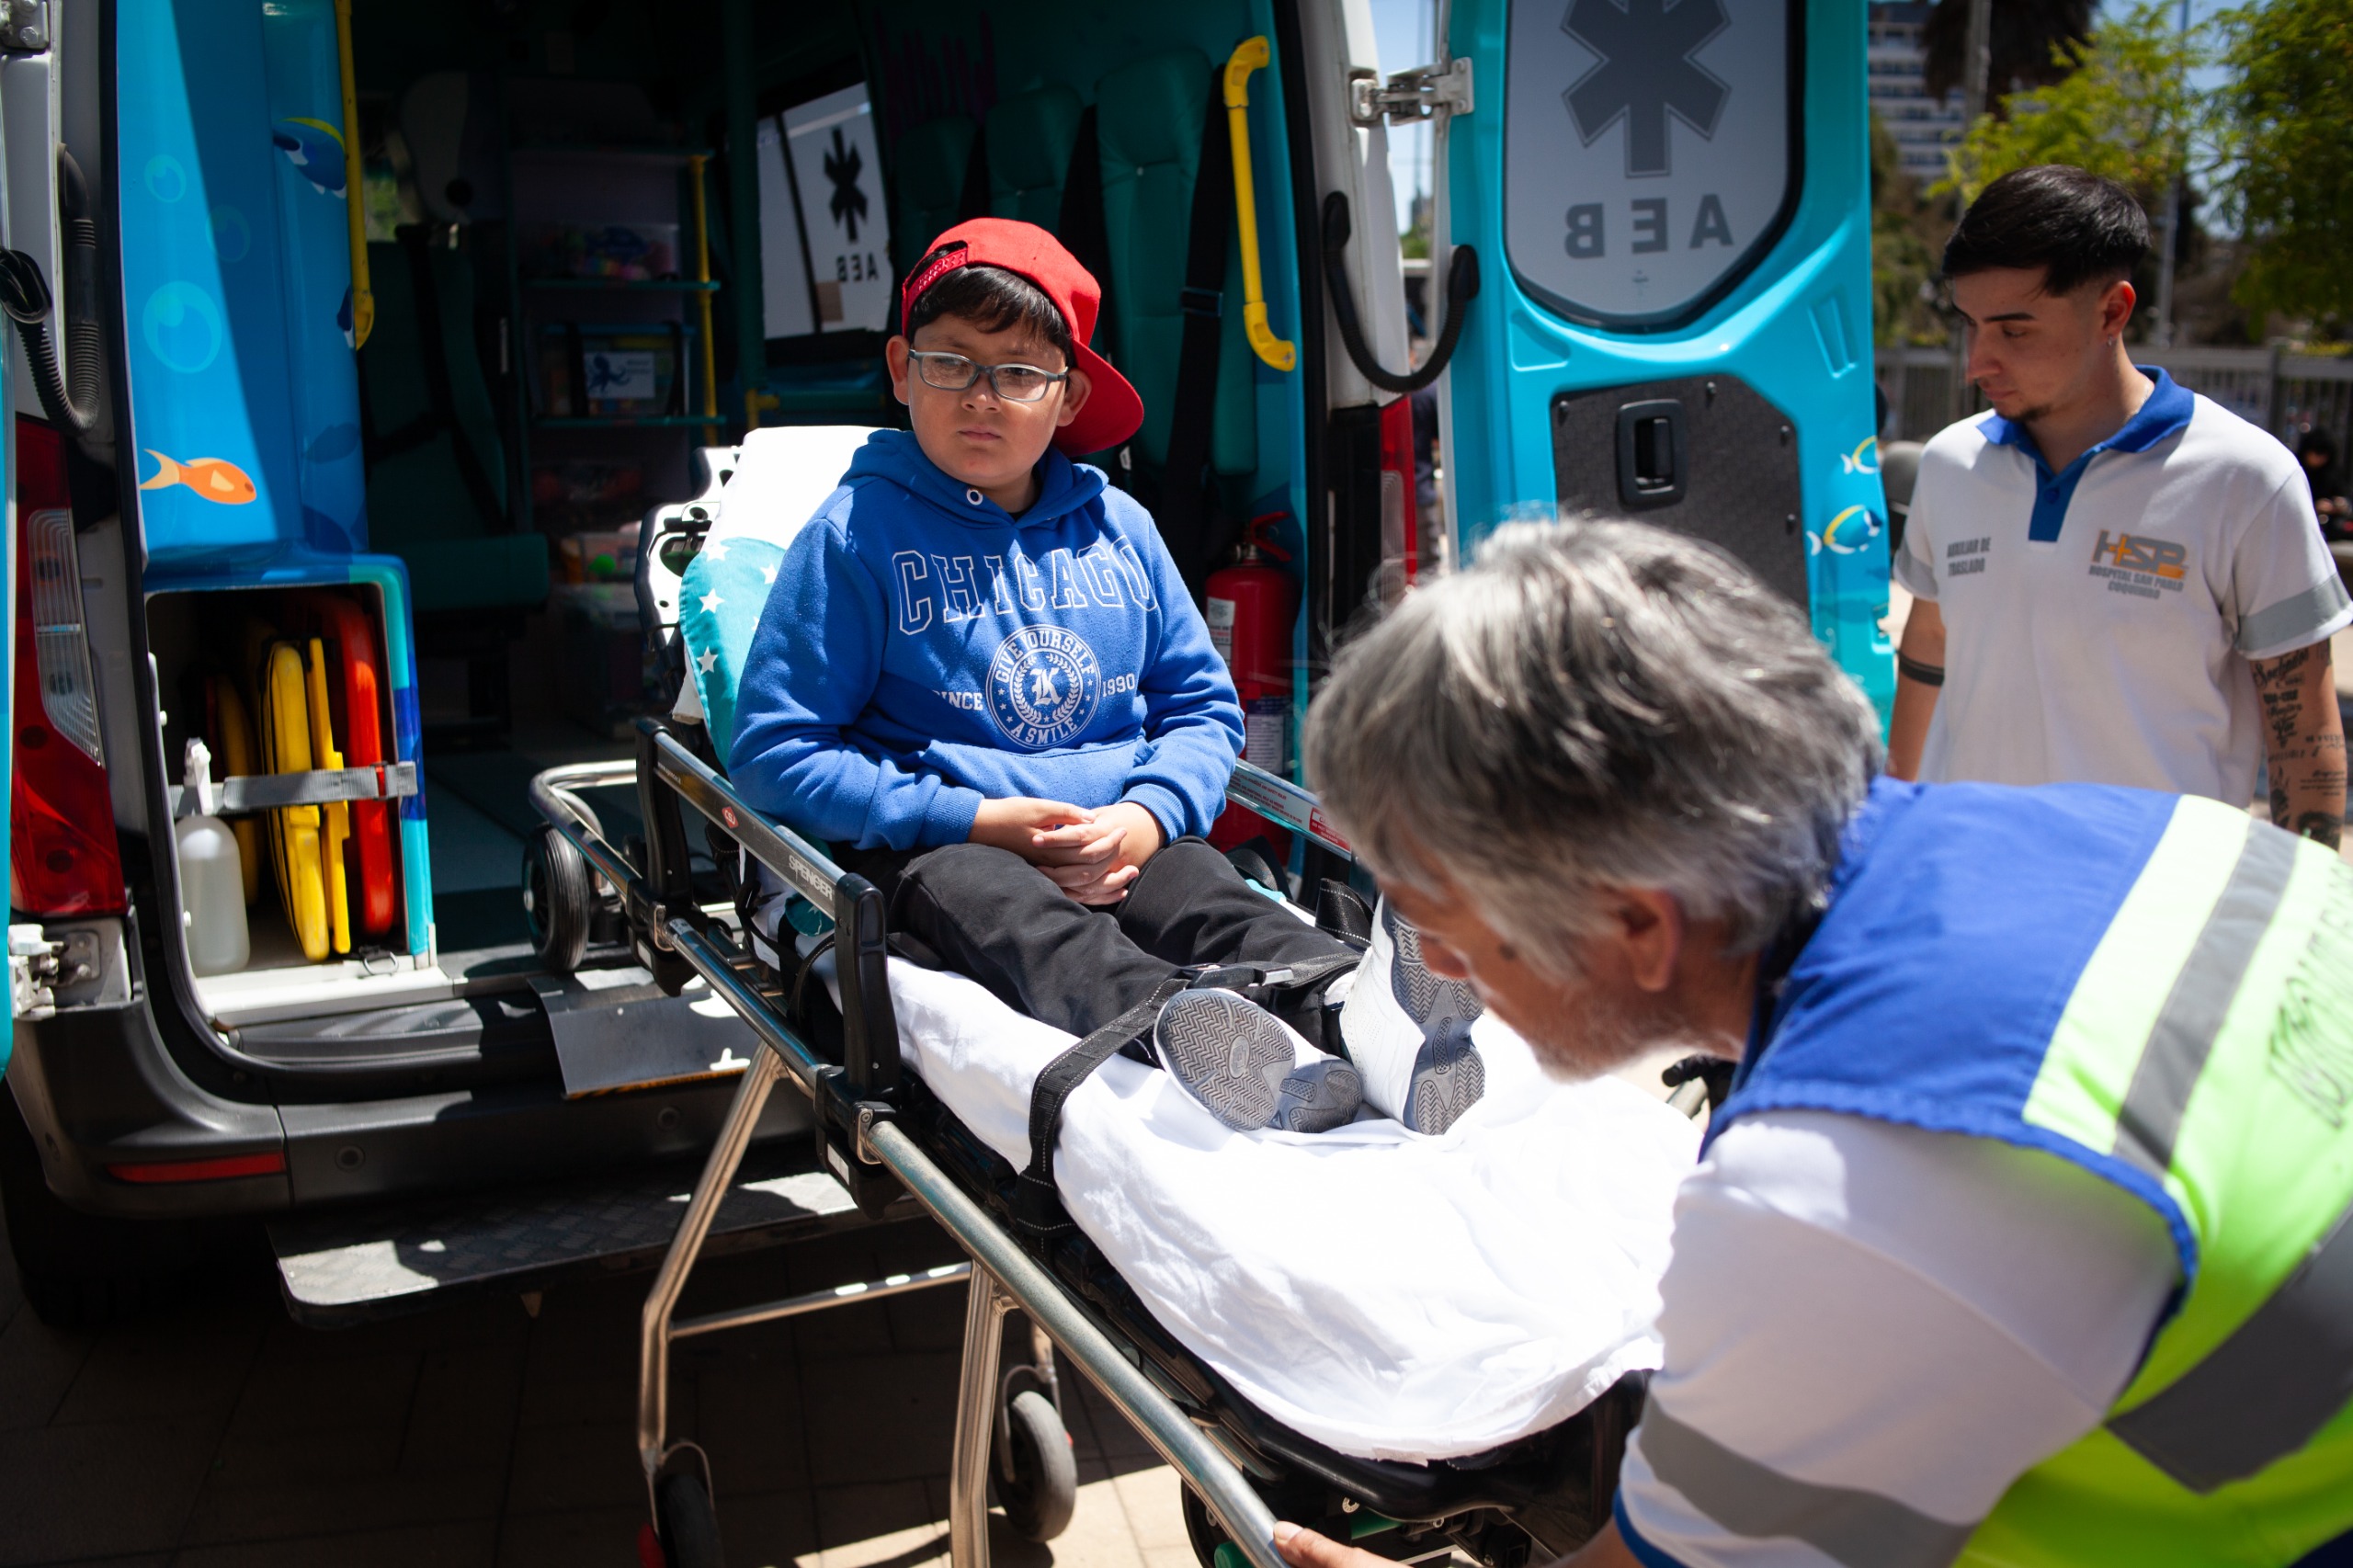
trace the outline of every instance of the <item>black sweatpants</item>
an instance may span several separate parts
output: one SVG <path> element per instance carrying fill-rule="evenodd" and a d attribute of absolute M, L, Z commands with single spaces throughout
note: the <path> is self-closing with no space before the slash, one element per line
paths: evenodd
<path fill-rule="evenodd" d="M 852 853 L 843 863 L 877 884 L 888 900 L 891 929 L 1030 1017 L 1082 1036 L 1147 999 L 1158 985 L 1188 966 L 1242 964 L 1277 966 L 1354 954 L 1354 949 L 1252 890 L 1220 851 L 1197 837 L 1169 844 L 1146 863 L 1123 903 L 1101 909 L 1079 904 L 1032 864 L 1006 849 L 969 843 L 916 852 L 883 850 Z"/>

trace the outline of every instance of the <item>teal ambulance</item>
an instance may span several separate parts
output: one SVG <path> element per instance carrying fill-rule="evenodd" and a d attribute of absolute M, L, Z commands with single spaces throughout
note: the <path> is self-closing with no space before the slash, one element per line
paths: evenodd
<path fill-rule="evenodd" d="M 1790 597 L 1874 700 L 1892 697 L 1870 365 L 1863 6 L 1852 0 L 1438 0 L 1434 60 L 1378 60 L 1363 0 L 1233 0 L 1120 8 L 1050 0 L 717 0 L 665 7 L 531 0 L 16 0 L 0 29 L 1 303 L 8 312 L 11 1042 L 0 1127 L 0 1193 L 28 1297 L 56 1323 L 137 1310 L 230 1227 L 268 1228 L 298 1315 L 320 1323 L 643 1258 L 647 1243 L 588 1223 L 709 1145 L 749 1040 L 726 1009 L 653 985 L 578 869 L 552 867 L 529 790 L 545 767 L 627 756 L 631 718 L 667 710 L 682 676 L 655 590 L 677 574 L 644 519 L 690 517 L 750 426 L 892 425 L 881 363 L 895 282 L 940 229 L 984 212 L 1053 227 L 1104 281 L 1101 346 L 1143 393 L 1143 430 L 1096 461 L 1152 505 L 1188 580 L 1203 591 L 1249 540 L 1290 580 L 1273 641 L 1290 653 L 1253 710 L 1253 760 L 1294 775 L 1296 721 L 1348 629 L 1509 518 L 1623 513 L 1716 541 Z M 1427 121 L 1436 142 L 1434 257 L 1416 335 L 1393 220 L 1389 138 Z M 401 1240 L 428 1210 L 452 1226 L 525 1193 L 548 1227 L 525 1260 L 421 1251 Z M 807 1126 L 780 1107 L 760 1146 L 803 1158 Z M 635 831 L 630 794 L 591 800 L 616 845 Z M 1413 393 L 1436 394 L 1435 447 L 1416 439 Z M 705 856 L 696 886 L 722 907 L 725 880 Z"/>

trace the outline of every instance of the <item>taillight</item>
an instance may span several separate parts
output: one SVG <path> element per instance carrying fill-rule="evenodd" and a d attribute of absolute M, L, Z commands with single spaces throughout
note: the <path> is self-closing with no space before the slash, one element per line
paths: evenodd
<path fill-rule="evenodd" d="M 198 1160 L 107 1165 L 108 1174 L 118 1180 L 142 1185 L 170 1184 L 220 1180 L 283 1173 L 288 1165 L 282 1150 Z"/>
<path fill-rule="evenodd" d="M 1401 397 L 1383 407 L 1380 414 L 1382 528 L 1382 539 L 1401 539 L 1404 582 L 1410 585 L 1416 581 L 1420 566 L 1420 542 L 1411 398 Z"/>
<path fill-rule="evenodd" d="M 121 913 L 127 903 L 100 740 L 96 689 L 87 638 L 62 437 L 51 427 L 20 416 L 17 427 L 17 497 L 19 523 L 11 794 L 10 903 L 17 912 L 42 917 Z"/>

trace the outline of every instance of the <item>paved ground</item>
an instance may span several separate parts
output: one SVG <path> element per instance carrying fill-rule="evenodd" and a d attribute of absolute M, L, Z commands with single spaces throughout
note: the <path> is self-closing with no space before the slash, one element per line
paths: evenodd
<path fill-rule="evenodd" d="M 52 1333 L 26 1308 L 0 1250 L 0 1568 L 73 1563 L 90 1568 L 424 1568 L 425 1564 L 631 1568 L 644 1503 L 632 1439 L 635 1328 L 643 1275 L 548 1292 L 534 1318 L 515 1296 L 336 1334 L 301 1330 L 284 1315 L 267 1263 L 231 1266 L 171 1317 L 83 1335 Z M 738 1568 L 909 1568 L 946 1559 L 947 1481 L 964 1292 L 956 1287 L 723 1335 L 680 1347 L 674 1375 L 673 1433 L 699 1439 L 711 1455 L 729 1561 Z M 1005 1568 L 1191 1568 L 1173 1475 L 1079 1378 L 1065 1376 L 1082 1490 L 1074 1525 L 1048 1549 L 995 1531 L 995 1560 Z M 688 1312 L 953 1259 L 952 1246 L 926 1223 L 858 1233 L 781 1253 L 710 1264 L 689 1290 Z"/>

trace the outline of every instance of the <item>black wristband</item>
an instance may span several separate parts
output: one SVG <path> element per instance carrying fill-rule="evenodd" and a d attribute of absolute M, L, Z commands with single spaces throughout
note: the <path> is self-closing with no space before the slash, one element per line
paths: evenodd
<path fill-rule="evenodd" d="M 1926 664 L 1909 657 L 1899 651 L 1896 655 L 1900 674 L 1922 685 L 1939 687 L 1944 682 L 1945 673 L 1943 666 Z"/>

